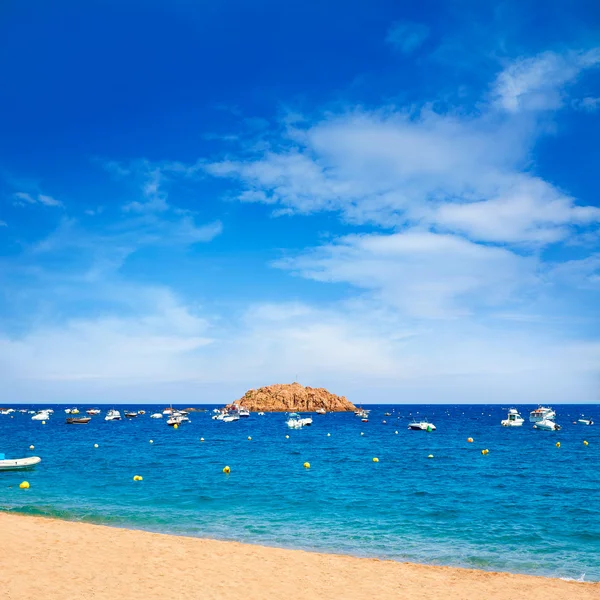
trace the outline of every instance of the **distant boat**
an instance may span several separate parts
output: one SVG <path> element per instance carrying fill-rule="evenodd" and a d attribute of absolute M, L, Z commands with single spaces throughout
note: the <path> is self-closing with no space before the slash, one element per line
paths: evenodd
<path fill-rule="evenodd" d="M 556 417 L 556 413 L 553 409 L 549 407 L 539 406 L 538 408 L 530 412 L 529 421 L 535 423 L 540 422 L 544 420 L 552 420 Z"/>
<path fill-rule="evenodd" d="M 264 416 L 265 414 L 265 412 L 261 412 L 263 411 L 257 413 L 259 417 L 260 416 Z"/>
<path fill-rule="evenodd" d="M 246 418 L 250 417 L 250 412 L 249 410 L 242 407 L 239 407 L 238 413 L 240 418 Z"/>
<path fill-rule="evenodd" d="M 40 411 L 39 411 L 30 418 L 33 420 L 40 421 L 49 420 L 50 418 L 50 414 L 48 411 L 42 410 Z"/>
<path fill-rule="evenodd" d="M 591 418 L 587 418 L 583 417 L 579 419 L 578 419 L 577 423 L 584 425 L 588 425 L 589 426 L 594 424 L 593 420 Z"/>
<path fill-rule="evenodd" d="M 434 431 L 436 429 L 435 425 L 425 420 L 419 421 L 415 420 L 409 424 L 408 429 L 411 430 Z"/>
<path fill-rule="evenodd" d="M 521 416 L 516 409 L 512 408 L 508 412 L 507 418 L 501 421 L 501 425 L 506 427 L 509 426 L 511 427 L 522 426 L 525 421 Z"/>
<path fill-rule="evenodd" d="M 163 414 L 161 413 L 155 413 L 150 415 L 150 418 L 157 419 L 161 419 L 163 418 Z"/>
<path fill-rule="evenodd" d="M 91 417 L 87 417 L 73 418 L 71 417 L 66 419 L 66 424 L 87 424 L 91 421 Z"/>
<path fill-rule="evenodd" d="M 121 420 L 121 415 L 119 411 L 114 409 L 110 409 L 107 413 L 105 417 L 105 421 L 116 421 Z"/>
<path fill-rule="evenodd" d="M 0 410 L 0 414 L 3 415 L 10 415 L 10 414 L 15 412 L 15 410 L 11 408 L 7 408 L 9 409 L 4 409 Z"/>
<path fill-rule="evenodd" d="M 325 415 L 327 411 L 323 408 L 317 408 L 315 412 L 320 415 Z"/>
<path fill-rule="evenodd" d="M 95 409 L 90 409 L 86 411 L 87 414 L 91 416 L 97 415 L 101 413 L 100 409 L 93 408 Z"/>
<path fill-rule="evenodd" d="M 31 468 L 41 462 L 41 458 L 37 457 L 32 457 L 13 459 L 6 459 L 4 454 L 0 453 L 0 471 L 20 470 L 27 469 Z"/>
<path fill-rule="evenodd" d="M 561 426 L 557 424 L 553 421 L 549 419 L 545 419 L 535 423 L 533 427 L 535 429 L 547 431 L 557 431 L 561 429 Z"/>
<path fill-rule="evenodd" d="M 139 415 L 137 414 L 139 413 L 135 412 L 128 411 L 124 413 L 126 418 L 135 418 Z"/>
<path fill-rule="evenodd" d="M 146 413 L 146 411 L 144 410 L 139 410 L 137 414 L 140 415 L 145 415 Z"/>

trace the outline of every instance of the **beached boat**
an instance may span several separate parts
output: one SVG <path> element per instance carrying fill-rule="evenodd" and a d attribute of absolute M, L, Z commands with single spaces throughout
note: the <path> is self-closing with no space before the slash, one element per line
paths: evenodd
<path fill-rule="evenodd" d="M 553 409 L 549 407 L 539 406 L 538 408 L 530 412 L 529 421 L 535 423 L 540 422 L 544 420 L 552 420 L 556 417 L 556 413 Z"/>
<path fill-rule="evenodd" d="M 48 411 L 42 410 L 34 414 L 31 418 L 33 420 L 40 421 L 49 420 L 50 418 L 50 414 Z"/>
<path fill-rule="evenodd" d="M 66 424 L 70 424 L 77 425 L 87 424 L 91 421 L 91 417 L 70 417 L 66 419 Z"/>
<path fill-rule="evenodd" d="M 419 421 L 415 420 L 409 424 L 408 427 L 409 430 L 413 430 L 432 431 L 436 430 L 435 425 L 425 420 Z"/>
<path fill-rule="evenodd" d="M 105 421 L 116 421 L 121 420 L 121 415 L 119 411 L 114 409 L 110 409 L 107 413 L 105 417 Z"/>
<path fill-rule="evenodd" d="M 522 426 L 525 421 L 521 416 L 515 408 L 511 408 L 508 412 L 507 418 L 501 421 L 501 425 L 507 427 L 511 427 Z"/>
<path fill-rule="evenodd" d="M 150 418 L 157 419 L 161 419 L 163 418 L 163 414 L 161 413 L 154 413 L 150 415 Z"/>
<path fill-rule="evenodd" d="M 0 471 L 19 470 L 32 468 L 33 467 L 41 462 L 41 457 L 31 457 L 12 459 L 6 459 L 4 454 L 0 453 Z"/>
<path fill-rule="evenodd" d="M 590 418 L 583 417 L 579 419 L 578 419 L 577 423 L 580 424 L 589 426 L 594 424 L 593 420 Z"/>
<path fill-rule="evenodd" d="M 557 424 L 553 421 L 549 419 L 544 419 L 544 420 L 536 422 L 533 427 L 535 429 L 547 431 L 557 431 L 561 429 L 561 426 Z"/>

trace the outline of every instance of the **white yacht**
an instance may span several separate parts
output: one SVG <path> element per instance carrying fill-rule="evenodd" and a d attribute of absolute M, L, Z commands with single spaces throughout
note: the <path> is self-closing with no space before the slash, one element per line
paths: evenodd
<path fill-rule="evenodd" d="M 242 407 L 239 407 L 239 417 L 242 418 L 246 418 L 250 417 L 250 411 Z"/>
<path fill-rule="evenodd" d="M 525 421 L 524 420 L 516 409 L 512 408 L 508 411 L 507 418 L 501 421 L 501 425 L 507 427 L 511 427 L 522 426 Z"/>
<path fill-rule="evenodd" d="M 105 421 L 116 421 L 121 420 L 121 414 L 118 410 L 112 409 L 107 412 L 107 413 L 105 417 Z"/>
<path fill-rule="evenodd" d="M 556 417 L 556 413 L 553 409 L 549 407 L 539 406 L 538 408 L 530 412 L 529 421 L 533 423 L 540 422 L 544 420 L 552 420 Z"/>
<path fill-rule="evenodd" d="M 44 410 L 40 410 L 30 418 L 33 420 L 40 421 L 49 420 L 50 418 L 50 414 L 49 412 Z"/>
<path fill-rule="evenodd" d="M 561 429 L 561 426 L 557 424 L 552 420 L 548 419 L 544 419 L 537 422 L 533 425 L 534 430 L 535 429 L 547 431 L 557 431 Z"/>
<path fill-rule="evenodd" d="M 417 421 L 415 420 L 409 424 L 408 429 L 411 430 L 434 431 L 436 429 L 435 425 L 425 420 L 421 421 Z"/>
<path fill-rule="evenodd" d="M 161 419 L 163 418 L 163 414 L 161 413 L 154 413 L 150 415 L 150 418 L 157 419 Z"/>
<path fill-rule="evenodd" d="M 240 419 L 240 415 L 236 412 L 229 412 L 231 413 L 224 414 L 221 420 L 224 422 L 231 422 L 236 421 Z"/>

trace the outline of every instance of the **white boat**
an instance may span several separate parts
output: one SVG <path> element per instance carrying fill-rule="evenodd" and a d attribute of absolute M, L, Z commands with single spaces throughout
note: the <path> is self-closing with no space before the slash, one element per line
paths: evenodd
<path fill-rule="evenodd" d="M 538 408 L 530 412 L 529 421 L 533 423 L 540 422 L 544 420 L 551 420 L 555 418 L 556 414 L 554 410 L 549 407 L 539 406 Z"/>
<path fill-rule="evenodd" d="M 579 424 L 586 425 L 593 425 L 594 423 L 592 419 L 591 418 L 587 418 L 583 417 L 579 419 L 578 419 L 577 423 Z"/>
<path fill-rule="evenodd" d="M 14 412 L 15 412 L 14 409 L 2 409 L 4 410 L 0 410 L 0 415 L 9 415 Z"/>
<path fill-rule="evenodd" d="M 320 415 L 324 415 L 326 414 L 326 410 L 323 408 L 318 408 L 317 410 L 316 408 L 316 413 Z"/>
<path fill-rule="evenodd" d="M 180 411 L 174 411 L 171 416 L 173 417 L 171 418 L 175 418 L 179 419 L 179 422 L 189 422 L 190 420 L 186 413 L 184 411 L 178 412 Z"/>
<path fill-rule="evenodd" d="M 417 421 L 415 420 L 409 424 L 408 429 L 411 430 L 434 431 L 436 429 L 435 425 L 425 420 L 421 421 Z"/>
<path fill-rule="evenodd" d="M 171 408 L 166 408 L 163 412 L 162 414 L 165 415 L 171 415 L 171 414 L 173 411 L 173 409 Z"/>
<path fill-rule="evenodd" d="M 291 417 L 286 421 L 286 425 L 290 428 L 297 429 L 299 429 L 303 427 L 302 420 L 296 417 Z"/>
<path fill-rule="evenodd" d="M 240 415 L 236 413 L 230 413 L 223 415 L 222 419 L 219 419 L 225 422 L 231 422 L 236 421 L 240 419 Z"/>
<path fill-rule="evenodd" d="M 0 471 L 16 470 L 27 469 L 33 467 L 41 462 L 41 458 L 37 457 L 32 457 L 13 459 L 6 459 L 4 454 L 0 453 Z"/>
<path fill-rule="evenodd" d="M 92 416 L 100 414 L 100 409 L 89 409 L 85 412 L 89 415 Z"/>
<path fill-rule="evenodd" d="M 240 407 L 239 408 L 239 417 L 241 418 L 245 418 L 250 417 L 250 411 L 244 408 Z"/>
<path fill-rule="evenodd" d="M 507 427 L 511 427 L 522 426 L 525 421 L 521 416 L 515 408 L 511 408 L 508 412 L 507 418 L 501 421 L 501 425 Z"/>
<path fill-rule="evenodd" d="M 50 418 L 50 413 L 47 411 L 42 410 L 40 411 L 39 411 L 30 418 L 33 420 L 40 421 L 49 420 Z"/>
<path fill-rule="evenodd" d="M 549 419 L 545 419 L 535 423 L 533 427 L 535 429 L 547 431 L 557 431 L 561 429 L 561 426 L 557 424 L 553 421 Z"/>
<path fill-rule="evenodd" d="M 265 412 L 261 412 L 263 411 L 257 413 L 259 417 L 260 416 L 265 416 Z"/>
<path fill-rule="evenodd" d="M 118 410 L 112 409 L 107 412 L 107 413 L 105 417 L 105 421 L 116 421 L 121 420 L 121 414 Z"/>
<path fill-rule="evenodd" d="M 302 424 L 302 426 L 308 426 L 312 425 L 313 421 L 314 420 L 310 417 L 303 417 L 305 418 L 301 418 L 300 421 Z"/>
<path fill-rule="evenodd" d="M 150 415 L 150 418 L 157 419 L 161 419 L 163 418 L 163 414 L 161 413 L 154 413 Z"/>

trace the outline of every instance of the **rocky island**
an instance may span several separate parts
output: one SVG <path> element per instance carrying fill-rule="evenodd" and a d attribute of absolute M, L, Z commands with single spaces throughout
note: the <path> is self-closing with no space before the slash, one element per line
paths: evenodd
<path fill-rule="evenodd" d="M 344 397 L 335 395 L 322 388 L 305 387 L 298 383 L 278 384 L 267 386 L 254 390 L 250 390 L 241 398 L 232 404 L 243 407 L 252 412 L 313 412 L 318 409 L 330 412 L 344 412 L 357 410 L 355 406 Z"/>

